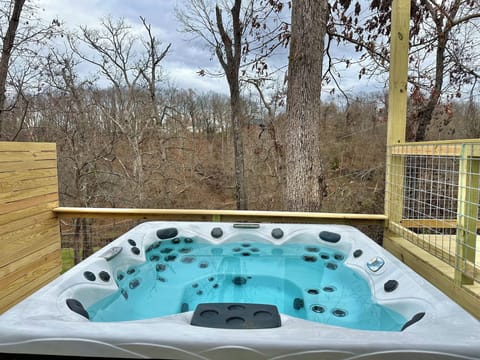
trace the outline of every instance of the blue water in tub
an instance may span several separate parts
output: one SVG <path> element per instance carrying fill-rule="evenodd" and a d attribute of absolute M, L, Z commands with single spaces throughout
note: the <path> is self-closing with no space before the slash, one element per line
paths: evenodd
<path fill-rule="evenodd" d="M 373 301 L 370 286 L 358 273 L 343 264 L 347 255 L 332 248 L 309 244 L 289 243 L 281 245 L 245 241 L 233 243 L 225 243 L 220 246 L 195 238 L 180 237 L 156 242 L 146 249 L 146 262 L 140 265 L 117 270 L 115 277 L 119 290 L 113 294 L 100 300 L 87 309 L 91 320 L 103 322 L 149 319 L 194 310 L 199 303 L 240 302 L 276 305 L 280 313 L 320 323 L 365 330 L 399 331 L 406 320 L 402 315 Z"/>

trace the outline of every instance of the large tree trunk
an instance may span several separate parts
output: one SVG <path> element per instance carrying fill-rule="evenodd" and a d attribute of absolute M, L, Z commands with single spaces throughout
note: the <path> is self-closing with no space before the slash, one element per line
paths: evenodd
<path fill-rule="evenodd" d="M 6 83 L 11 55 L 14 45 L 15 37 L 19 23 L 21 13 L 25 0 L 15 0 L 13 9 L 9 21 L 7 30 L 3 39 L 2 51 L 0 61 L 0 140 L 4 139 L 3 132 L 3 125 L 5 108 L 6 98 Z"/>
<path fill-rule="evenodd" d="M 317 211 L 321 209 L 323 197 L 326 189 L 322 165 L 320 139 L 320 98 L 324 42 L 326 31 L 326 22 L 328 15 L 326 0 L 297 0 L 292 3 L 292 27 L 288 71 L 287 110 L 286 142 L 285 146 L 286 154 L 286 189 L 284 199 L 284 208 L 291 211 Z"/>

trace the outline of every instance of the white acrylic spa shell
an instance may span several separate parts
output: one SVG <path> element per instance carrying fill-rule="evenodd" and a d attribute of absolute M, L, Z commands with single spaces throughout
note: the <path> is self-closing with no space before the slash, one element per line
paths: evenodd
<path fill-rule="evenodd" d="M 146 222 L 134 228 L 0 316 L 0 357 L 11 353 L 111 357 L 181 359 L 283 359 L 343 359 L 480 359 L 480 323 L 425 280 L 355 228 L 341 225 L 264 224 L 251 228 L 228 223 L 188 222 Z M 281 314 L 281 327 L 269 329 L 216 329 L 190 325 L 193 311 L 162 317 L 143 320 L 119 322 L 93 322 L 69 309 L 65 299 L 73 298 L 79 300 L 85 308 L 118 289 L 115 281 L 86 280 L 83 274 L 87 270 L 97 274 L 102 270 L 114 275 L 118 269 L 143 263 L 145 259 L 145 249 L 157 240 L 156 231 L 163 228 L 177 228 L 179 236 L 203 238 L 213 243 L 240 241 L 247 233 L 249 240 L 257 239 L 278 244 L 292 242 L 310 242 L 341 251 L 347 254 L 344 264 L 356 271 L 368 281 L 375 301 L 400 313 L 408 320 L 421 311 L 426 314 L 422 319 L 400 332 L 366 331 L 322 324 Z M 336 243 L 323 242 L 318 236 L 322 230 L 341 234 L 341 240 Z M 373 272 L 366 264 L 377 257 L 384 259 L 384 266 Z M 384 292 L 384 283 L 391 279 L 397 280 L 400 285 L 394 292 Z M 132 253 L 128 239 L 134 239 L 140 251 L 138 255 Z M 107 261 L 111 249 L 122 247 L 122 252 Z M 272 238 L 272 230 L 277 228 L 284 232 L 280 239 Z M 221 238 L 212 237 L 212 228 L 222 228 Z M 358 248 L 364 253 L 356 259 L 352 254 Z"/>

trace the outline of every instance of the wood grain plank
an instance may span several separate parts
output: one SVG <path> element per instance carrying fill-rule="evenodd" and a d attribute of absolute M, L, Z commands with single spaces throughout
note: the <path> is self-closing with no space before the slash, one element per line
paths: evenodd
<path fill-rule="evenodd" d="M 38 215 L 41 213 L 50 212 L 52 213 L 52 217 L 56 216 L 51 210 L 57 206 L 58 206 L 58 201 L 52 201 L 50 202 L 46 202 L 22 209 L 12 211 L 3 213 L 0 212 L 0 234 L 5 232 L 2 226 L 6 226 L 13 221 L 16 221 Z"/>
<path fill-rule="evenodd" d="M 392 1 L 392 7 L 391 20 L 392 34 L 396 34 L 391 37 L 390 47 L 391 59 L 389 71 L 389 84 L 387 134 L 387 144 L 391 145 L 405 142 L 407 105 L 408 65 L 409 33 L 410 5 L 404 1 Z"/>
<path fill-rule="evenodd" d="M 478 188 L 480 177 L 480 161 L 477 159 L 473 159 L 466 156 L 464 151 L 460 159 L 458 181 L 457 204 L 457 243 L 456 254 L 461 261 L 459 261 L 456 268 L 455 279 L 457 285 L 464 284 L 474 284 L 474 277 L 468 275 L 466 270 L 463 266 L 463 261 L 475 263 L 477 235 L 479 206 L 478 206 L 480 190 Z"/>
<path fill-rule="evenodd" d="M 0 312 L 2 312 L 58 276 L 61 271 L 61 245 L 58 220 L 51 208 L 58 206 L 57 154 L 55 143 L 30 143 L 0 142 Z"/>
<path fill-rule="evenodd" d="M 3 172 L 2 173 L 0 169 L 0 182 L 5 180 L 12 181 L 20 181 L 32 179 L 43 178 L 48 177 L 57 176 L 57 168 L 48 168 L 46 169 L 42 169 L 22 170 Z M 1 163 L 0 166 L 1 168 Z"/>
<path fill-rule="evenodd" d="M 13 191 L 6 193 L 0 193 L 0 203 L 8 203 L 29 198 L 47 194 L 58 193 L 58 186 L 55 182 L 55 184 L 45 185 L 44 187 L 40 187 L 28 189 L 17 191 Z"/>
<path fill-rule="evenodd" d="M 463 139 L 459 140 L 449 140 L 418 142 L 411 143 L 391 144 L 393 146 L 389 146 L 389 150 L 392 155 L 399 156 L 411 155 L 416 156 L 438 156 L 457 157 L 461 155 L 463 146 L 467 146 L 469 150 L 467 155 L 471 157 L 476 157 L 480 156 L 480 142 L 476 139 Z"/>
<path fill-rule="evenodd" d="M 26 148 L 37 151 L 56 151 L 56 143 L 34 142 L 16 142 L 0 141 L 0 152 L 9 151 L 24 151 Z"/>
<path fill-rule="evenodd" d="M 58 203 L 58 193 L 54 192 L 56 193 L 44 194 L 24 199 L 19 200 L 5 204 L 1 204 L 0 209 L 0 215 L 7 214 L 12 212 L 27 211 L 32 208 L 39 206 L 45 205 L 46 208 L 51 209 L 49 204 L 54 203 Z"/>
<path fill-rule="evenodd" d="M 20 162 L 28 160 L 32 160 L 36 161 L 43 160 L 57 160 L 57 155 L 55 151 L 32 151 L 26 150 L 21 152 L 19 151 L 16 152 L 12 151 L 6 151 L 0 152 L 0 164 L 6 162 Z"/>
<path fill-rule="evenodd" d="M 437 229 L 452 228 L 456 228 L 456 219 L 402 219 L 400 222 L 401 225 L 407 228 L 430 228 Z M 479 221 L 477 226 L 480 225 L 480 221 Z"/>
<path fill-rule="evenodd" d="M 35 278 L 35 280 L 30 282 L 25 282 L 25 285 L 15 292 L 4 298 L 0 302 L 0 314 L 7 310 L 27 297 L 53 280 L 58 277 L 59 272 L 57 268 L 54 268 L 49 271 L 41 276 Z"/>
<path fill-rule="evenodd" d="M 8 179 L 0 179 L 0 201 L 2 201 L 2 194 L 17 193 L 33 189 L 39 189 L 54 185 L 58 186 L 57 176 L 49 176 L 51 177 L 46 177 L 31 179 L 14 180 Z"/>
<path fill-rule="evenodd" d="M 36 224 L 26 229 L 22 229 L 3 235 L 2 234 L 0 245 L 0 266 L 3 266 L 15 261 L 20 258 L 36 252 L 36 251 L 52 244 L 57 244 L 60 249 L 60 235 L 57 221 L 53 219 L 41 224 Z"/>
<path fill-rule="evenodd" d="M 53 210 L 60 218 L 74 218 L 78 217 L 93 218 L 112 218 L 135 219 L 147 219 L 205 221 L 248 221 L 252 222 L 297 223 L 317 223 L 368 224 L 383 224 L 387 218 L 382 214 L 360 214 L 338 213 L 319 213 L 297 212 L 275 211 L 248 211 L 226 210 L 181 209 L 155 209 L 99 208 L 60 207 Z"/>
<path fill-rule="evenodd" d="M 61 257 L 60 250 L 57 249 L 53 252 L 39 257 L 34 260 L 30 259 L 29 264 L 1 278 L 0 279 L 0 300 L 20 290 L 26 283 L 35 282 L 37 278 L 41 278 L 41 276 L 55 268 L 60 275 L 61 269 Z"/>
<path fill-rule="evenodd" d="M 26 170 L 41 169 L 56 169 L 57 165 L 56 160 L 37 160 L 39 161 L 31 160 L 28 160 L 20 162 L 2 162 L 0 168 L 0 173 L 3 172 L 22 171 Z"/>
<path fill-rule="evenodd" d="M 426 145 L 420 145 L 416 143 L 406 144 L 392 146 L 391 150 L 392 155 L 407 155 L 430 156 L 459 156 L 462 148 L 461 144 L 448 144 Z"/>
<path fill-rule="evenodd" d="M 0 229 L 0 249 L 1 247 L 1 243 L 8 233 L 15 232 L 15 231 L 25 229 L 37 229 L 44 226 L 50 226 L 56 222 L 56 218 L 54 213 L 48 209 L 44 209 L 35 214 L 31 215 L 31 216 L 18 219 L 8 214 L 0 216 L 0 221 L 4 222 Z M 53 220 L 54 222 L 50 221 Z"/>
<path fill-rule="evenodd" d="M 57 252 L 60 254 L 61 251 L 59 248 L 57 243 L 53 243 L 41 249 L 36 252 L 23 257 L 19 258 L 15 261 L 0 267 L 0 279 L 5 278 L 12 273 L 17 272 L 33 263 L 38 259 L 47 256 L 52 253 Z M 60 255 L 60 259 L 61 261 L 61 255 Z"/>

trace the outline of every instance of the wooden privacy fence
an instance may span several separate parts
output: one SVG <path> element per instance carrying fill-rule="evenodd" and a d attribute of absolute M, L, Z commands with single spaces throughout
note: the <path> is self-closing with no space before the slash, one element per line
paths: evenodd
<path fill-rule="evenodd" d="M 58 206 L 58 192 L 56 150 L 56 144 L 44 143 L 0 142 L 0 313 L 12 306 L 58 276 L 61 270 L 61 245 L 58 221 L 52 209 Z"/>

